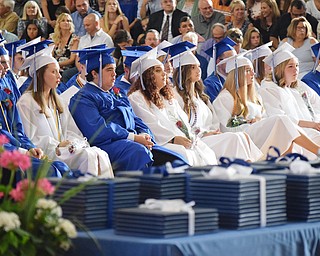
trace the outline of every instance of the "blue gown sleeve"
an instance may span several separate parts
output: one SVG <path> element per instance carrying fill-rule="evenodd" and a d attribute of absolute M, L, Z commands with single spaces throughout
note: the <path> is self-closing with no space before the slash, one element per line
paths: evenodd
<path fill-rule="evenodd" d="M 82 89 L 75 95 L 71 98 L 69 108 L 72 115 L 77 125 L 85 137 L 87 137 L 90 144 L 95 145 L 103 144 L 122 139 L 127 139 L 129 132 L 115 121 L 111 116 L 105 117 L 101 114 L 111 108 L 106 101 L 105 103 L 98 95 L 87 93 Z"/>

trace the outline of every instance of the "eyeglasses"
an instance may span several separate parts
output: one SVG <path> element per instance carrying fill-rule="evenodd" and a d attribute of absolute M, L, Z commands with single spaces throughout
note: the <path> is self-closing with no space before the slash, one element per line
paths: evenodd
<path fill-rule="evenodd" d="M 297 26 L 297 28 L 296 29 L 301 31 L 305 31 L 306 29 L 306 27 L 302 26 L 304 27 Z"/>

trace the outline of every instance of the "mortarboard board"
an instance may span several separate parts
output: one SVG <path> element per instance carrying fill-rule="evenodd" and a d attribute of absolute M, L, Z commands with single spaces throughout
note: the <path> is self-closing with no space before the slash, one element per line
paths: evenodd
<path fill-rule="evenodd" d="M 0 46 L 0 56 L 4 55 L 8 55 L 8 52 L 4 46 Z"/>
<path fill-rule="evenodd" d="M 132 46 L 124 48 L 127 50 L 121 50 L 122 56 L 126 57 L 124 61 L 124 64 L 127 66 L 131 67 L 133 61 L 134 61 L 143 55 L 147 52 L 153 49 L 152 47 L 148 46 Z"/>
<path fill-rule="evenodd" d="M 99 45 L 98 45 L 87 47 L 83 49 L 79 50 L 71 50 L 71 52 L 76 53 L 78 53 L 79 61 L 82 64 L 86 64 L 85 59 L 86 58 L 82 57 L 91 52 L 94 52 L 94 50 L 99 49 L 106 49 L 106 45 L 105 44 L 101 44 Z"/>
<path fill-rule="evenodd" d="M 289 43 L 286 42 L 281 45 L 273 52 L 263 60 L 264 62 L 272 68 L 272 72 L 273 80 L 276 84 L 276 80 L 274 74 L 274 68 L 276 67 L 283 62 L 292 58 L 296 58 L 296 56 L 292 53 L 295 49 L 294 47 L 289 44 Z"/>
<path fill-rule="evenodd" d="M 7 40 L 3 37 L 2 33 L 0 33 L 0 34 L 0 43 L 3 43 L 5 41 Z"/>
<path fill-rule="evenodd" d="M 6 50 L 7 49 L 9 56 L 11 56 L 12 57 L 11 62 L 11 69 L 13 69 L 14 65 L 14 55 L 19 52 L 21 51 L 17 51 L 17 48 L 20 46 L 25 44 L 26 42 L 26 40 L 24 39 L 21 40 L 15 41 L 10 43 L 6 43 L 5 46 Z"/>
<path fill-rule="evenodd" d="M 248 52 L 247 51 L 245 56 L 251 59 L 252 63 L 256 60 L 262 57 L 268 56 L 273 53 L 272 52 L 270 48 L 271 45 L 272 47 L 272 43 L 271 41 L 267 43 L 255 48 Z M 255 73 L 257 76 L 258 72 L 259 64 L 257 60 L 255 64 Z"/>
<path fill-rule="evenodd" d="M 104 49 L 95 49 L 92 52 L 85 54 L 82 58 L 86 60 L 86 67 L 87 73 L 89 73 L 93 70 L 99 68 L 99 87 L 103 86 L 102 85 L 102 67 L 107 64 L 115 64 L 114 58 L 110 55 L 114 50 L 116 48 L 106 48 Z"/>
<path fill-rule="evenodd" d="M 313 52 L 316 57 L 315 66 L 314 64 L 313 72 L 315 72 L 318 65 L 319 65 L 318 61 L 319 63 L 320 55 L 320 43 L 318 43 L 313 45 L 312 44 L 311 48 Z"/>
<path fill-rule="evenodd" d="M 141 84 L 143 90 L 145 90 L 145 87 L 143 82 L 142 75 L 144 72 L 145 71 L 150 68 L 157 65 L 163 65 L 160 61 L 156 59 L 157 53 L 157 48 L 154 48 L 131 63 L 131 71 L 130 78 L 132 78 L 139 74 L 140 78 Z"/>
<path fill-rule="evenodd" d="M 243 56 L 249 52 L 247 51 L 234 56 L 232 56 L 221 61 L 218 65 L 222 65 L 222 64 L 226 63 L 226 73 L 228 73 L 232 71 L 233 70 L 235 70 L 235 79 L 236 85 L 237 91 L 239 87 L 238 74 L 238 68 L 245 66 L 247 66 L 247 65 L 253 68 L 252 62 L 247 58 Z"/>
<path fill-rule="evenodd" d="M 38 52 L 43 49 L 48 47 L 49 45 L 53 43 L 53 41 L 51 40 L 45 40 L 43 41 L 39 41 L 41 42 L 30 44 L 32 45 L 27 44 L 23 45 L 18 48 L 19 50 L 26 51 L 27 53 L 26 58 Z"/>
<path fill-rule="evenodd" d="M 161 49 L 166 48 L 172 46 L 173 44 L 165 40 L 163 40 L 157 47 L 157 58 L 161 57 L 162 56 L 166 56 L 164 55 L 168 56 L 169 54 Z M 165 59 L 166 62 L 167 58 L 167 56 Z"/>
<path fill-rule="evenodd" d="M 213 62 L 213 70 L 208 72 L 211 74 L 216 71 L 216 64 L 217 60 L 224 52 L 229 51 L 235 51 L 233 47 L 233 46 L 237 44 L 231 39 L 228 37 L 226 37 L 216 44 L 214 41 L 212 47 L 208 48 L 205 52 L 209 56 L 212 58 Z"/>
<path fill-rule="evenodd" d="M 164 51 L 171 55 L 171 59 L 173 62 L 173 66 L 176 70 L 178 67 L 179 77 L 179 83 L 178 85 L 180 90 L 183 90 L 182 84 L 181 70 L 181 66 L 186 65 L 192 64 L 196 64 L 199 65 L 199 62 L 195 56 L 191 51 L 196 47 L 195 45 L 187 41 L 183 41 L 183 42 L 178 43 L 162 49 Z M 192 55 L 186 53 L 188 50 Z"/>

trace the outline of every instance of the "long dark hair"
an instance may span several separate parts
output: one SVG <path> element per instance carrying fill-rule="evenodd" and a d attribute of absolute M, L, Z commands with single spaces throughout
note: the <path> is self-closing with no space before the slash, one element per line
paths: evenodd
<path fill-rule="evenodd" d="M 158 93 L 157 86 L 156 86 L 154 73 L 155 67 L 150 67 L 152 68 L 147 69 L 142 75 L 143 82 L 145 87 L 145 90 L 142 89 L 142 87 L 140 79 L 138 78 L 131 87 L 128 93 L 128 96 L 132 93 L 138 90 L 140 90 L 144 96 L 147 101 L 150 102 L 154 103 L 159 109 L 161 109 L 165 107 L 161 97 L 162 96 L 167 100 L 171 100 L 175 97 L 174 96 L 170 82 L 168 78 L 165 86 Z"/>
<path fill-rule="evenodd" d="M 27 90 L 32 92 L 32 95 L 34 99 L 38 104 L 40 107 L 40 111 L 38 112 L 45 114 L 46 118 L 50 117 L 49 113 L 47 113 L 46 108 L 47 107 L 43 94 L 45 81 L 44 74 L 49 64 L 47 64 L 36 71 L 37 73 L 37 90 L 38 91 L 34 92 L 34 79 L 32 79 L 32 81 L 30 85 Z M 51 89 L 50 92 L 50 98 L 52 102 L 56 107 L 59 114 L 63 113 L 63 107 L 58 97 L 58 95 L 55 89 Z"/>
<path fill-rule="evenodd" d="M 32 24 L 36 25 L 37 29 L 38 29 L 38 33 L 36 37 L 36 38 L 40 36 L 41 37 L 45 36 L 44 35 L 44 33 L 41 28 L 38 22 L 38 20 L 35 19 L 27 21 L 25 29 L 21 37 L 21 39 L 26 39 L 26 42 L 28 42 L 32 40 L 29 36 L 27 30 L 28 30 L 28 26 Z"/>

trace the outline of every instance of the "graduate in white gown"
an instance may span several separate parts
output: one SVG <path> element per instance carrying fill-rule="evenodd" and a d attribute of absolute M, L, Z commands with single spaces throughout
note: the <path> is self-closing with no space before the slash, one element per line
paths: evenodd
<path fill-rule="evenodd" d="M 258 160 L 262 157 L 262 153 L 252 141 L 248 135 L 242 132 L 235 133 L 229 132 L 225 133 L 221 133 L 219 129 L 219 124 L 212 107 L 209 96 L 204 93 L 204 86 L 201 79 L 201 71 L 199 62 L 192 52 L 186 49 L 187 46 L 186 41 L 168 48 L 168 49 L 172 57 L 173 54 L 173 65 L 175 69 L 173 76 L 175 97 L 181 107 L 188 115 L 190 127 L 194 130 L 198 130 L 200 135 L 202 136 L 201 140 L 215 152 L 218 158 L 224 156 L 224 157 L 239 158 L 252 162 Z"/>
<path fill-rule="evenodd" d="M 298 78 L 299 68 L 299 61 L 291 52 L 295 49 L 289 45 L 281 45 L 273 54 L 268 56 L 264 61 L 273 68 L 273 74 L 272 78 L 263 80 L 259 92 L 263 100 L 268 116 L 283 115 L 289 116 L 295 123 L 299 125 L 314 142 L 320 145 L 320 98 L 315 92 Z M 312 154 L 307 156 L 312 157 Z"/>
<path fill-rule="evenodd" d="M 128 97 L 136 115 L 144 121 L 153 133 L 157 143 L 184 156 L 191 166 L 196 166 L 213 164 L 217 164 L 215 153 L 204 143 L 194 135 L 188 122 L 188 118 L 186 114 L 181 108 L 178 103 L 174 98 L 172 87 L 164 70 L 163 64 L 156 59 L 156 52 L 152 51 L 132 63 L 132 70 L 136 70 L 140 76 L 140 79 L 137 79 L 128 93 Z"/>
<path fill-rule="evenodd" d="M 61 160 L 68 164 L 70 168 L 79 170 L 83 173 L 89 173 L 93 175 L 109 178 L 113 178 L 113 173 L 109 158 L 107 153 L 96 147 L 91 147 L 80 131 L 77 127 L 69 111 L 68 107 L 60 98 L 56 92 L 56 88 L 60 81 L 59 66 L 56 60 L 51 56 L 37 56 L 33 59 L 29 69 L 30 76 L 34 77 L 34 72 L 36 72 L 36 77 L 26 93 L 18 100 L 18 106 L 25 129 L 26 133 L 34 144 L 42 148 L 50 160 Z"/>
<path fill-rule="evenodd" d="M 282 115 L 264 118 L 263 113 L 263 107 L 255 92 L 253 67 L 251 62 L 245 57 L 235 56 L 225 60 L 227 64 L 226 68 L 228 75 L 223 89 L 213 103 L 213 106 L 218 117 L 221 125 L 225 127 L 237 118 L 241 117 L 247 122 L 237 127 L 230 128 L 230 130 L 235 129 L 245 131 L 264 154 L 267 154 L 269 147 L 274 146 L 278 148 L 281 154 L 292 152 L 293 144 L 295 143 L 315 153 L 319 151 L 319 146 L 314 143 L 306 136 L 299 126 L 293 123 L 288 116 Z"/>

